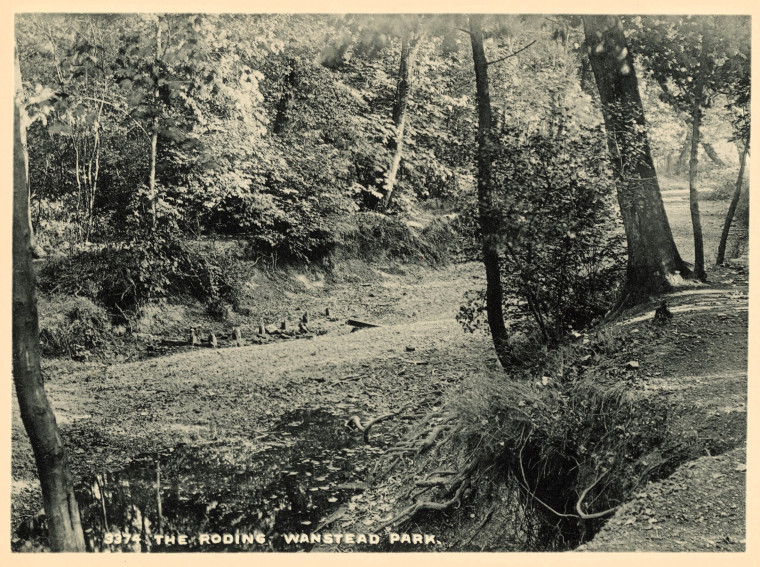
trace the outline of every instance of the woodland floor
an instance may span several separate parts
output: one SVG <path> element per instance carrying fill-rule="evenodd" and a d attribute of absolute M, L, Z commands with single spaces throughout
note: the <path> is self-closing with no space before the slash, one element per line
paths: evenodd
<path fill-rule="evenodd" d="M 53 404 L 77 477 L 125 467 L 136 455 L 184 445 L 216 444 L 233 456 L 241 451 L 256 451 L 267 445 L 272 424 L 285 419 L 296 410 L 326 410 L 343 420 L 357 414 L 363 421 L 404 407 L 424 411 L 434 407 L 449 389 L 457 387 L 464 377 L 495 368 L 496 361 L 487 335 L 464 333 L 455 319 L 465 291 L 485 286 L 482 264 L 451 264 L 435 269 L 419 265 L 373 267 L 344 265 L 339 276 L 328 282 L 320 273 L 290 274 L 280 279 L 261 273 L 250 284 L 261 291 L 259 304 L 251 307 L 293 323 L 304 310 L 310 312 L 310 327 L 322 333 L 312 338 L 216 349 L 202 348 L 135 362 L 45 360 L 46 390 Z M 744 549 L 747 391 L 748 270 L 742 264 L 710 270 L 710 285 L 687 288 L 669 298 L 675 316 L 669 328 L 655 332 L 648 322 L 656 304 L 640 307 L 620 323 L 630 340 L 619 358 L 621 366 L 634 358 L 640 365 L 634 378 L 642 389 L 658 391 L 676 410 L 678 428 L 704 442 L 705 456 L 682 465 L 670 478 L 646 486 L 612 518 L 585 550 L 737 551 Z M 12 530 L 41 508 L 33 457 L 13 399 Z M 687 262 L 691 255 L 687 194 L 665 192 L 665 202 L 680 250 Z M 702 211 L 708 260 L 713 257 L 727 202 L 703 202 Z M 373 429 L 373 437 L 392 439 L 401 423 L 386 422 Z M 352 333 L 345 322 L 350 316 L 382 325 Z"/>

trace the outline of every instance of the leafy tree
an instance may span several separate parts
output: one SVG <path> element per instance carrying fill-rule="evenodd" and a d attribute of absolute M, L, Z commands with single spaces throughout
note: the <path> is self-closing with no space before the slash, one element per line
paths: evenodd
<path fill-rule="evenodd" d="M 506 366 L 510 360 L 508 350 L 508 336 L 504 318 L 503 305 L 503 292 L 501 280 L 501 265 L 498 246 L 498 213 L 495 186 L 493 179 L 493 163 L 496 146 L 493 114 L 488 76 L 488 61 L 485 54 L 483 39 L 483 16 L 472 14 L 469 18 L 469 33 L 471 42 L 475 74 L 478 120 L 477 186 L 483 261 L 486 269 L 486 306 L 488 321 L 497 355 L 502 364 Z"/>
<path fill-rule="evenodd" d="M 40 368 L 40 351 L 35 278 L 31 255 L 31 242 L 28 215 L 28 196 L 25 151 L 26 137 L 22 123 L 23 105 L 19 92 L 21 88 L 20 65 L 16 54 L 15 63 L 16 97 L 14 105 L 13 287 L 13 315 L 12 326 L 13 358 L 13 377 L 22 420 L 30 440 L 37 465 L 49 528 L 51 550 L 56 551 L 84 551 L 85 545 L 73 481 L 62 439 L 50 404 L 46 395 Z"/>
<path fill-rule="evenodd" d="M 583 330 L 600 319 L 612 304 L 622 278 L 623 244 L 611 197 L 614 184 L 608 161 L 598 158 L 606 150 L 602 127 L 587 128 L 576 123 L 568 115 L 562 134 L 557 137 L 538 132 L 528 135 L 507 127 L 500 132 L 492 179 L 499 189 L 498 207 L 500 240 L 505 251 L 502 266 L 502 276 L 511 322 L 517 323 L 527 315 L 538 330 L 542 344 L 556 345 L 568 332 Z"/>
<path fill-rule="evenodd" d="M 691 274 L 689 269 L 678 253 L 664 208 L 648 141 L 646 124 L 631 52 L 627 46 L 621 21 L 614 16 L 584 16 L 583 21 L 587 48 L 601 102 L 610 155 L 618 187 L 617 192 L 628 245 L 626 281 L 620 305 L 641 301 L 668 289 L 683 277 Z"/>
<path fill-rule="evenodd" d="M 671 17 L 650 16 L 633 19 L 636 50 L 643 55 L 643 60 L 662 89 L 666 100 L 682 112 L 690 116 L 690 134 L 686 137 L 690 145 L 689 176 L 690 204 L 695 246 L 695 276 L 705 281 L 703 236 L 701 226 L 697 183 L 698 149 L 702 141 L 701 130 L 705 109 L 713 106 L 716 98 L 723 96 L 730 101 L 741 95 L 740 82 L 749 72 L 749 20 L 715 16 Z"/>

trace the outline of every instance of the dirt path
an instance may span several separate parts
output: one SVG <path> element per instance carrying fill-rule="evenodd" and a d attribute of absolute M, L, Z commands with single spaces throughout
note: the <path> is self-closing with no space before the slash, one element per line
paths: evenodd
<path fill-rule="evenodd" d="M 76 365 L 79 371 L 60 372 L 72 365 L 49 365 L 46 387 L 71 454 L 74 471 L 80 477 L 121 467 L 137 454 L 185 444 L 217 443 L 231 445 L 241 441 L 249 444 L 283 416 L 300 408 L 325 408 L 344 419 L 356 414 L 364 420 L 407 406 L 428 407 L 435 402 L 448 384 L 457 383 L 462 377 L 495 360 L 486 334 L 465 334 L 454 318 L 464 292 L 478 282 L 483 267 L 473 263 L 397 275 L 381 272 L 365 285 L 355 283 L 319 288 L 307 300 L 316 305 L 330 297 L 337 323 L 313 315 L 313 325 L 323 323 L 328 333 L 309 340 L 292 340 L 269 344 L 214 350 L 206 348 L 134 363 Z M 31 450 L 14 406 L 13 425 L 13 521 L 35 511 L 37 491 Z M 382 323 L 382 327 L 349 332 L 353 328 L 342 323 L 349 316 L 358 316 Z M 376 303 L 392 302 L 392 307 L 385 306 L 379 316 Z M 383 427 L 378 425 L 377 434 L 382 435 Z"/>
<path fill-rule="evenodd" d="M 744 551 L 746 542 L 746 448 L 747 426 L 747 284 L 743 271 L 730 268 L 714 268 L 710 274 L 712 281 L 722 282 L 716 287 L 691 289 L 671 294 L 669 300 L 674 314 L 673 323 L 666 329 L 652 333 L 651 324 L 644 321 L 652 316 L 632 316 L 620 324 L 628 327 L 633 341 L 641 341 L 632 347 L 641 365 L 645 389 L 668 400 L 677 418 L 672 425 L 674 437 L 689 441 L 702 448 L 702 456 L 681 466 L 669 478 L 647 484 L 631 501 L 622 506 L 591 542 L 581 546 L 580 551 Z"/>

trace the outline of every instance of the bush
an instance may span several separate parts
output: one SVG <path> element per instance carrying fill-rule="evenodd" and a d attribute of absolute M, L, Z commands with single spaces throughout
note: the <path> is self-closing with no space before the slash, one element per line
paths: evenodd
<path fill-rule="evenodd" d="M 613 183 L 607 162 L 601 157 L 606 155 L 603 133 L 598 130 L 591 130 L 556 139 L 539 134 L 524 137 L 508 132 L 502 134 L 494 164 L 493 181 L 498 190 L 498 209 L 505 303 L 510 321 L 529 337 L 537 332 L 547 344 L 557 343 L 568 331 L 586 328 L 603 315 L 615 297 L 624 266 L 624 242 L 621 225 L 612 196 Z M 470 327 L 480 325 L 485 291 L 471 298 L 460 313 L 459 320 Z M 463 216 L 463 223 L 472 225 L 477 216 L 473 208 Z M 470 233 L 478 234 L 470 225 Z"/>
<path fill-rule="evenodd" d="M 700 193 L 700 197 L 705 200 L 729 200 L 732 198 L 736 188 L 737 170 L 730 173 L 723 171 L 720 174 L 703 182 L 706 187 L 709 184 L 714 189 L 710 190 L 706 190 Z M 742 193 L 746 195 L 749 191 L 749 177 L 745 171 L 742 184 Z"/>
<path fill-rule="evenodd" d="M 347 251 L 352 255 L 368 260 L 387 259 L 396 259 L 404 262 L 423 261 L 435 264 L 446 260 L 448 249 L 453 239 L 453 233 L 447 224 L 441 221 L 435 221 L 425 226 L 404 220 L 403 218 L 371 212 L 355 214 L 336 228 L 336 247 Z"/>
<path fill-rule="evenodd" d="M 109 244 L 99 249 L 82 252 L 66 259 L 50 262 L 39 273 L 39 285 L 43 291 L 73 295 L 81 295 L 103 303 L 113 314 L 122 315 L 129 310 L 133 311 L 145 304 L 172 296 L 188 296 L 211 303 L 223 300 L 237 306 L 238 274 L 231 268 L 231 260 L 211 253 L 194 250 L 174 236 L 161 232 L 127 243 Z"/>
<path fill-rule="evenodd" d="M 472 383 L 463 385 L 469 395 L 452 397 L 449 403 L 457 417 L 456 444 L 467 458 L 477 461 L 476 469 L 482 484 L 507 482 L 520 487 L 526 501 L 543 526 L 555 534 L 553 538 L 538 538 L 533 542 L 538 547 L 558 538 L 566 545 L 577 545 L 605 520 L 597 519 L 592 523 L 575 518 L 557 518 L 557 513 L 575 515 L 579 495 L 587 491 L 582 507 L 585 513 L 602 512 L 623 503 L 647 480 L 667 475 L 682 461 L 688 449 L 671 433 L 669 406 L 627 386 L 616 377 L 605 377 L 603 372 L 583 361 L 587 354 L 604 350 L 607 337 L 601 337 L 582 347 L 564 347 L 541 362 L 542 367 L 532 381 L 505 381 L 503 374 L 475 375 Z M 552 377 L 547 381 L 534 379 L 542 375 Z"/>
<path fill-rule="evenodd" d="M 39 302 L 40 324 L 40 342 L 43 354 L 49 356 L 74 356 L 83 350 L 100 346 L 107 338 L 111 327 L 109 315 L 102 306 L 97 305 L 90 299 L 82 297 L 55 296 L 49 299 L 41 296 Z"/>
<path fill-rule="evenodd" d="M 71 205 L 62 201 L 52 201 L 44 199 L 34 203 L 32 212 L 33 224 L 35 232 L 35 243 L 48 253 L 66 253 L 73 244 L 82 240 L 81 228 L 71 210 Z"/>

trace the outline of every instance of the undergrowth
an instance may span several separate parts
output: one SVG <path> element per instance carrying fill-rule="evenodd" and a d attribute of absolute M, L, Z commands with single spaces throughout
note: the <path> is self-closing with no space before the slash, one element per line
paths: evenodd
<path fill-rule="evenodd" d="M 155 236 L 126 243 L 113 243 L 97 249 L 84 251 L 68 257 L 48 262 L 38 274 L 39 289 L 48 293 L 84 297 L 94 300 L 106 307 L 113 316 L 123 315 L 128 311 L 135 311 L 148 303 L 172 297 L 189 297 L 206 302 L 211 307 L 221 302 L 237 305 L 240 284 L 235 259 L 225 255 L 193 248 L 179 239 L 169 236 Z"/>
<path fill-rule="evenodd" d="M 62 297 L 46 298 L 40 297 L 39 313 L 40 343 L 43 354 L 49 356 L 75 356 L 89 349 L 97 347 L 107 341 L 111 328 L 109 316 L 105 309 L 87 298 L 81 297 Z"/>
<path fill-rule="evenodd" d="M 357 257 L 367 261 L 394 260 L 405 262 L 422 262 L 434 265 L 445 263 L 448 259 L 450 249 L 455 239 L 455 234 L 446 222 L 436 219 L 423 228 L 413 227 L 402 218 L 371 212 L 355 213 L 336 226 L 335 242 L 330 255 L 339 259 L 343 257 Z"/>
<path fill-rule="evenodd" d="M 521 374 L 519 380 L 508 379 L 503 372 L 472 374 L 435 414 L 427 417 L 421 431 L 413 431 L 408 440 L 398 445 L 408 455 L 426 455 L 409 463 L 403 483 L 422 488 L 415 496 L 425 495 L 379 528 L 412 520 L 432 523 L 459 522 L 452 531 L 465 547 L 487 523 L 489 534 L 503 534 L 496 539 L 504 549 L 537 550 L 570 549 L 591 538 L 613 512 L 649 480 L 664 477 L 688 457 L 690 449 L 670 431 L 670 407 L 619 376 L 607 362 L 607 356 L 615 352 L 622 338 L 610 330 L 550 350 L 539 364 L 514 369 Z M 480 511 L 481 524 L 472 530 L 471 511 Z M 390 450 L 391 470 L 397 463 L 398 450 Z M 446 518 L 430 516 L 443 511 L 449 512 Z"/>

